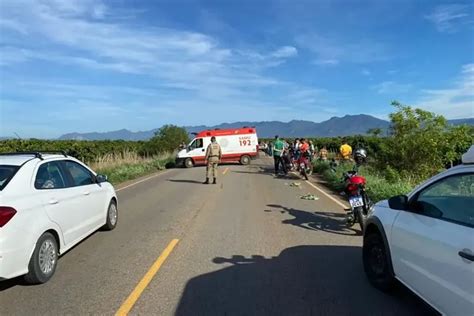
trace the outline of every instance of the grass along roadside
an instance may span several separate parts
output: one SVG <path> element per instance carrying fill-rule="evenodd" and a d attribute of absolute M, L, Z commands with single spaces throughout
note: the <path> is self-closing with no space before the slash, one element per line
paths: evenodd
<path fill-rule="evenodd" d="M 139 156 L 135 153 L 131 152 L 126 152 L 122 153 L 109 154 L 98 159 L 94 162 L 90 163 L 90 165 L 97 173 L 107 175 L 110 182 L 115 185 L 126 181 L 135 179 L 174 166 L 174 154 L 170 153 L 162 154 L 155 156 L 144 158 Z"/>
<path fill-rule="evenodd" d="M 387 175 L 383 175 L 370 167 L 371 166 L 364 166 L 359 169 L 359 173 L 367 179 L 367 192 L 370 198 L 375 202 L 386 199 L 396 195 L 405 194 L 409 193 L 414 188 L 415 184 L 408 180 L 397 178 L 391 178 L 387 179 Z M 339 192 L 343 190 L 344 186 L 342 179 L 343 172 L 353 169 L 353 164 L 342 164 L 337 166 L 332 169 L 328 162 L 316 161 L 313 163 L 314 167 L 314 171 L 320 175 L 327 183 L 330 188 Z"/>

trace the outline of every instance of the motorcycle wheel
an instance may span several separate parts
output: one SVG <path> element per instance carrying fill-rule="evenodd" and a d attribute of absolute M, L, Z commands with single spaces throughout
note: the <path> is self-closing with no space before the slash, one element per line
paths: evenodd
<path fill-rule="evenodd" d="M 350 213 L 347 213 L 346 220 L 346 227 L 351 228 L 355 223 L 354 217 L 352 212 L 348 212 Z"/>
<path fill-rule="evenodd" d="M 305 167 L 301 168 L 301 173 L 305 179 L 305 180 L 309 180 L 307 173 L 305 168 L 303 168 Z"/>
<path fill-rule="evenodd" d="M 372 202 L 364 190 L 362 193 L 363 203 L 364 201 L 363 214 L 365 216 L 367 216 L 371 207 L 372 207 Z"/>
<path fill-rule="evenodd" d="M 363 212 L 364 212 L 363 207 L 359 207 L 355 209 L 356 214 L 357 218 L 358 223 L 359 221 L 360 228 L 362 233 L 364 232 L 366 217 Z"/>

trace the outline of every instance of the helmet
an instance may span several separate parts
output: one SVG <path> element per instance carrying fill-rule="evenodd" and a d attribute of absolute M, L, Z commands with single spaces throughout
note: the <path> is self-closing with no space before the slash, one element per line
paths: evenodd
<path fill-rule="evenodd" d="M 367 158 L 367 153 L 365 149 L 361 148 L 354 150 L 354 159 L 357 164 L 361 164 L 365 162 Z"/>
<path fill-rule="evenodd" d="M 365 149 L 361 148 L 354 150 L 354 157 L 357 157 L 365 159 L 367 158 L 367 153 Z"/>

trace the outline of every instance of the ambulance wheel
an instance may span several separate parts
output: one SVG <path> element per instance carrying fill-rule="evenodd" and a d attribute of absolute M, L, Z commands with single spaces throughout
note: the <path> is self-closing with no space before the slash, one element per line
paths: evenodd
<path fill-rule="evenodd" d="M 192 168 L 194 165 L 194 163 L 192 159 L 191 158 L 187 158 L 184 163 L 185 167 L 188 168 Z"/>
<path fill-rule="evenodd" d="M 242 165 L 246 165 L 250 164 L 251 159 L 250 158 L 248 155 L 245 155 L 240 158 L 240 162 Z"/>

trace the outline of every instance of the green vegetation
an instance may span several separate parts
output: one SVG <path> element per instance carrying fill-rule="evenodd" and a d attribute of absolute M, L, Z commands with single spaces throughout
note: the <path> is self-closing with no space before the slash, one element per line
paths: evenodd
<path fill-rule="evenodd" d="M 139 142 L 118 140 L 90 141 L 60 140 L 50 140 L 28 139 L 23 140 L 17 139 L 13 139 L 11 140 L 4 140 L 0 141 L 0 152 L 35 151 L 64 151 L 68 154 L 88 163 L 91 163 L 102 157 L 110 154 L 127 153 L 133 152 L 137 154 L 143 145 L 144 147 L 146 142 Z"/>
<path fill-rule="evenodd" d="M 377 169 L 382 170 L 387 166 L 404 178 L 414 177 L 414 181 L 420 181 L 432 176 L 448 166 L 460 161 L 461 156 L 472 145 L 474 133 L 472 127 L 466 126 L 449 126 L 445 118 L 420 109 L 414 109 L 394 101 L 393 104 L 398 111 L 390 114 L 391 124 L 390 135 L 376 155 Z"/>
<path fill-rule="evenodd" d="M 409 193 L 413 187 L 444 169 L 460 162 L 461 156 L 473 144 L 474 130 L 471 126 L 449 126 L 444 117 L 419 109 L 414 109 L 394 101 L 392 105 L 396 108 L 396 112 L 390 114 L 391 127 L 387 137 L 378 137 L 382 133 L 377 129 L 371 130 L 370 135 L 365 137 L 361 136 L 347 137 L 348 143 L 355 148 L 362 147 L 368 149 L 369 163 L 359 169 L 360 174 L 366 177 L 368 193 L 372 200 L 377 201 L 396 195 Z M 330 187 L 336 190 L 342 190 L 342 172 L 352 169 L 353 165 L 343 164 L 331 169 L 329 163 L 316 161 L 314 165 L 315 169 L 327 182 Z M 341 142 L 337 143 L 333 138 L 325 144 L 323 139 L 319 139 L 317 143 L 321 146 L 325 145 L 330 149 L 336 151 Z"/>
<path fill-rule="evenodd" d="M 0 141 L 0 153 L 5 152 L 32 151 L 62 151 L 87 163 L 97 172 L 108 176 L 110 181 L 115 184 L 132 179 L 167 168 L 174 167 L 174 154 L 181 143 L 189 141 L 187 133 L 185 129 L 171 125 L 167 125 L 160 129 L 153 138 L 148 141 L 125 141 L 121 140 L 87 141 L 63 140 L 45 140 L 33 139 L 21 140 L 17 139 Z"/>
<path fill-rule="evenodd" d="M 162 154 L 149 159 L 148 159 L 137 162 L 125 162 L 109 166 L 102 166 L 95 169 L 96 173 L 104 174 L 108 176 L 109 180 L 112 184 L 117 184 L 125 181 L 130 180 L 155 172 L 165 169 L 174 164 L 174 154 Z"/>
<path fill-rule="evenodd" d="M 187 131 L 183 128 L 171 125 L 165 125 L 156 132 L 154 137 L 151 138 L 142 149 L 142 152 L 147 155 L 160 153 L 165 152 L 171 152 L 177 149 L 178 145 L 182 143 L 188 144 L 190 140 Z"/>
<path fill-rule="evenodd" d="M 186 129 L 171 125 L 166 125 L 159 130 L 153 138 L 148 141 L 103 140 L 99 141 L 63 140 L 18 139 L 0 140 L 0 153 L 5 152 L 30 151 L 62 151 L 87 163 L 93 163 L 108 155 L 121 156 L 126 156 L 132 152 L 143 158 L 151 157 L 158 154 L 167 153 L 175 151 L 181 143 L 189 141 Z"/>
<path fill-rule="evenodd" d="M 359 173 L 367 179 L 367 191 L 370 198 L 374 201 L 378 201 L 389 198 L 389 197 L 401 194 L 406 194 L 414 188 L 415 183 L 412 183 L 406 179 L 402 179 L 390 178 L 390 175 L 385 175 L 378 172 L 369 166 L 364 166 L 359 169 Z M 353 168 L 353 165 L 349 164 L 342 164 L 332 169 L 328 162 L 316 161 L 314 163 L 315 172 L 321 175 L 331 189 L 338 191 L 342 191 L 344 186 L 342 177 L 343 173 Z"/>

